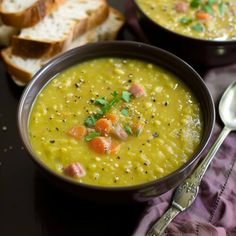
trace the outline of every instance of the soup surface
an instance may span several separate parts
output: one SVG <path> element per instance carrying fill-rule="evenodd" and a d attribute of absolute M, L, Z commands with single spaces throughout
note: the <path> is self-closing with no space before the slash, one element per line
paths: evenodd
<path fill-rule="evenodd" d="M 176 170 L 189 160 L 199 145 L 202 133 L 203 125 L 200 106 L 191 92 L 176 76 L 157 66 L 146 62 L 132 59 L 112 58 L 103 58 L 84 62 L 66 70 L 57 76 L 44 88 L 37 98 L 32 110 L 29 123 L 30 137 L 32 146 L 38 158 L 53 170 L 83 183 L 105 186 L 123 186 L 134 185 L 160 178 Z"/>
<path fill-rule="evenodd" d="M 198 38 L 217 40 L 227 40 L 236 38 L 236 4 L 235 0 L 161 0 L 157 1 L 153 0 L 137 0 L 137 2 L 146 14 L 157 23 L 170 30 L 185 35 Z"/>

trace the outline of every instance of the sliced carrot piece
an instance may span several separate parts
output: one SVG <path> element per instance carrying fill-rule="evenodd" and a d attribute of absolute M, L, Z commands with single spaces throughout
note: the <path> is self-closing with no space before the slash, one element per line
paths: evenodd
<path fill-rule="evenodd" d="M 196 13 L 196 17 L 200 20 L 207 20 L 211 18 L 211 15 L 209 13 L 201 11 L 200 11 Z"/>
<path fill-rule="evenodd" d="M 85 126 L 73 126 L 73 127 L 69 129 L 68 134 L 78 140 L 80 140 L 87 134 L 87 130 Z"/>
<path fill-rule="evenodd" d="M 101 132 L 103 134 L 109 134 L 112 128 L 112 124 L 111 121 L 105 118 L 102 118 L 98 120 L 95 125 L 95 129 L 99 132 Z"/>
<path fill-rule="evenodd" d="M 89 143 L 90 147 L 91 147 L 91 149 L 100 154 L 104 154 L 108 152 L 110 148 L 111 144 L 111 142 L 110 138 L 100 137 L 96 137 L 92 139 Z"/>
<path fill-rule="evenodd" d="M 120 148 L 121 145 L 117 142 L 112 142 L 110 147 L 109 154 L 114 155 L 115 155 L 119 152 Z"/>
<path fill-rule="evenodd" d="M 117 115 L 110 113 L 106 115 L 106 118 L 112 122 L 112 124 L 116 124 L 117 123 L 119 119 Z"/>
<path fill-rule="evenodd" d="M 219 7 L 218 8 L 218 4 L 213 4 L 212 7 L 215 12 L 217 11 Z"/>

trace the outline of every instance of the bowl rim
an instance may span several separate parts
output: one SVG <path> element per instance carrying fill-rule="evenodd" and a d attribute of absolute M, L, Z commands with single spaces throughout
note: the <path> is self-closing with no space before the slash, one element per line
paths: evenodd
<path fill-rule="evenodd" d="M 174 35 L 176 37 L 180 37 L 188 39 L 194 41 L 204 43 L 208 43 L 213 45 L 216 44 L 235 44 L 236 42 L 236 38 L 234 39 L 225 40 L 209 39 L 199 38 L 190 36 L 176 32 L 165 27 L 155 21 L 150 17 L 146 14 L 146 13 L 142 8 L 138 2 L 137 1 L 139 0 L 131 0 L 136 8 L 153 24 L 157 26 L 163 30 L 169 33 L 170 34 Z"/>
<path fill-rule="evenodd" d="M 64 53 L 58 56 L 51 60 L 42 67 L 33 77 L 22 93 L 20 100 L 18 104 L 17 117 L 17 127 L 22 141 L 24 146 L 29 154 L 31 159 L 41 168 L 54 176 L 63 182 L 66 182 L 75 186 L 81 187 L 89 189 L 99 190 L 106 191 L 138 191 L 166 181 L 172 178 L 177 174 L 183 173 L 189 166 L 193 165 L 196 160 L 199 159 L 206 147 L 212 135 L 215 122 L 215 109 L 213 99 L 206 85 L 201 77 L 190 65 L 180 58 L 173 54 L 163 49 L 143 43 L 132 41 L 111 41 L 109 42 L 102 42 L 94 43 L 75 48 Z M 130 45 L 137 48 L 137 50 L 142 47 L 147 48 L 154 50 L 158 53 L 162 53 L 169 57 L 171 57 L 176 60 L 193 73 L 200 83 L 203 88 L 206 92 L 206 96 L 209 102 L 211 113 L 209 128 L 209 132 L 210 131 L 201 147 L 199 147 L 189 160 L 185 163 L 179 168 L 173 172 L 163 177 L 139 184 L 134 185 L 122 186 L 104 186 L 81 183 L 71 178 L 58 173 L 47 166 L 44 162 L 39 159 L 31 146 L 29 136 L 27 140 L 24 135 L 24 131 L 21 125 L 22 121 L 21 116 L 28 94 L 34 87 L 35 82 L 40 79 L 41 75 L 47 72 L 47 71 L 51 66 L 55 66 L 61 63 L 71 57 L 78 55 L 78 51 L 90 49 L 90 48 L 103 46 L 104 45 L 113 45 L 117 47 L 120 45 Z M 42 85 L 39 91 L 33 100 L 31 105 L 29 114 L 27 118 L 27 128 L 29 123 L 30 114 L 37 98 L 40 93 L 50 81 L 54 79 L 58 75 L 55 74 Z M 29 133 L 27 129 L 27 137 Z M 109 57 L 107 56 L 101 56 L 104 57 Z M 63 71 L 67 69 L 61 70 Z"/>

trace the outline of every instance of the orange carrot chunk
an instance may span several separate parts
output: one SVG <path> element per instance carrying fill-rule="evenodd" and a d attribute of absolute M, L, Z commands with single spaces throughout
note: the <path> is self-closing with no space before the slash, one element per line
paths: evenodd
<path fill-rule="evenodd" d="M 114 155 L 115 155 L 119 152 L 120 148 L 121 145 L 117 142 L 112 142 L 110 147 L 109 154 Z"/>
<path fill-rule="evenodd" d="M 104 154 L 108 152 L 110 148 L 111 144 L 111 142 L 110 138 L 100 137 L 96 137 L 92 139 L 89 143 L 90 148 L 96 152 L 100 154 Z"/>
<path fill-rule="evenodd" d="M 117 123 L 119 119 L 117 115 L 110 113 L 106 115 L 106 118 L 112 122 L 112 124 L 116 124 Z"/>
<path fill-rule="evenodd" d="M 196 17 L 200 20 L 207 20 L 211 18 L 211 15 L 209 13 L 201 11 L 200 11 L 196 13 Z"/>
<path fill-rule="evenodd" d="M 96 131 L 97 131 L 103 134 L 109 134 L 112 128 L 112 124 L 111 121 L 105 118 L 102 118 L 100 119 L 96 122 L 95 127 Z"/>
<path fill-rule="evenodd" d="M 217 11 L 219 7 L 218 8 L 218 4 L 213 4 L 212 7 L 215 12 Z"/>
<path fill-rule="evenodd" d="M 141 96 L 146 96 L 146 92 L 144 88 L 140 85 L 135 83 L 136 84 L 134 84 L 130 87 L 129 92 L 133 94 L 132 95 L 136 98 L 143 97 Z"/>
<path fill-rule="evenodd" d="M 65 167 L 63 171 L 65 172 L 63 173 L 71 177 L 82 177 L 86 175 L 86 172 L 83 166 L 79 163 L 73 163 Z"/>
<path fill-rule="evenodd" d="M 85 126 L 73 126 L 73 127 L 69 129 L 68 134 L 78 140 L 80 140 L 87 134 L 87 130 Z"/>

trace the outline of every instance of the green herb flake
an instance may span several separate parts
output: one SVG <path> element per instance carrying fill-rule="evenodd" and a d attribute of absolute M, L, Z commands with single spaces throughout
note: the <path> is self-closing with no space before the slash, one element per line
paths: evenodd
<path fill-rule="evenodd" d="M 107 104 L 103 107 L 101 109 L 102 113 L 105 114 L 117 103 L 120 101 L 120 97 L 116 95 L 115 95 L 113 99 Z"/>
<path fill-rule="evenodd" d="M 132 135 L 132 133 L 133 133 L 131 128 L 129 124 L 125 124 L 124 128 L 126 132 L 128 135 Z"/>
<path fill-rule="evenodd" d="M 192 19 L 191 18 L 183 17 L 179 19 L 179 23 L 186 25 L 190 24 L 192 21 Z"/>
<path fill-rule="evenodd" d="M 198 32 L 202 32 L 204 29 L 203 25 L 199 23 L 198 23 L 194 25 L 193 24 L 192 29 Z"/>
<path fill-rule="evenodd" d="M 113 97 L 116 97 L 120 94 L 116 91 L 115 91 L 111 94 Z"/>
<path fill-rule="evenodd" d="M 96 116 L 90 116 L 86 118 L 85 123 L 84 121 L 85 126 L 89 127 L 93 127 L 95 124 L 97 120 L 95 117 Z"/>
<path fill-rule="evenodd" d="M 219 12 L 221 16 L 223 16 L 225 12 L 226 8 L 226 4 L 222 2 L 220 3 L 218 9 L 219 7 Z"/>
<path fill-rule="evenodd" d="M 128 116 L 129 114 L 128 108 L 125 108 L 121 110 L 121 114 L 125 116 Z"/>
<path fill-rule="evenodd" d="M 127 91 L 123 91 L 122 94 L 122 96 L 121 96 L 124 101 L 126 102 L 130 102 L 131 100 L 132 94 L 131 93 Z"/>
<path fill-rule="evenodd" d="M 190 5 L 191 5 L 192 8 L 197 8 L 201 5 L 202 1 L 203 0 L 192 0 Z"/>
<path fill-rule="evenodd" d="M 203 11 L 208 13 L 212 15 L 214 14 L 214 11 L 211 5 L 206 5 L 203 7 Z"/>
<path fill-rule="evenodd" d="M 103 97 L 104 98 L 99 98 L 94 101 L 94 104 L 97 105 L 106 106 L 104 105 L 108 104 L 108 101 Z"/>
<path fill-rule="evenodd" d="M 208 0 L 208 4 L 211 5 L 218 3 L 217 2 L 217 0 Z"/>
<path fill-rule="evenodd" d="M 101 136 L 101 133 L 99 132 L 94 131 L 90 132 L 90 133 L 86 135 L 84 139 L 86 140 L 84 141 L 88 141 L 88 142 L 92 140 L 93 138 Z"/>

